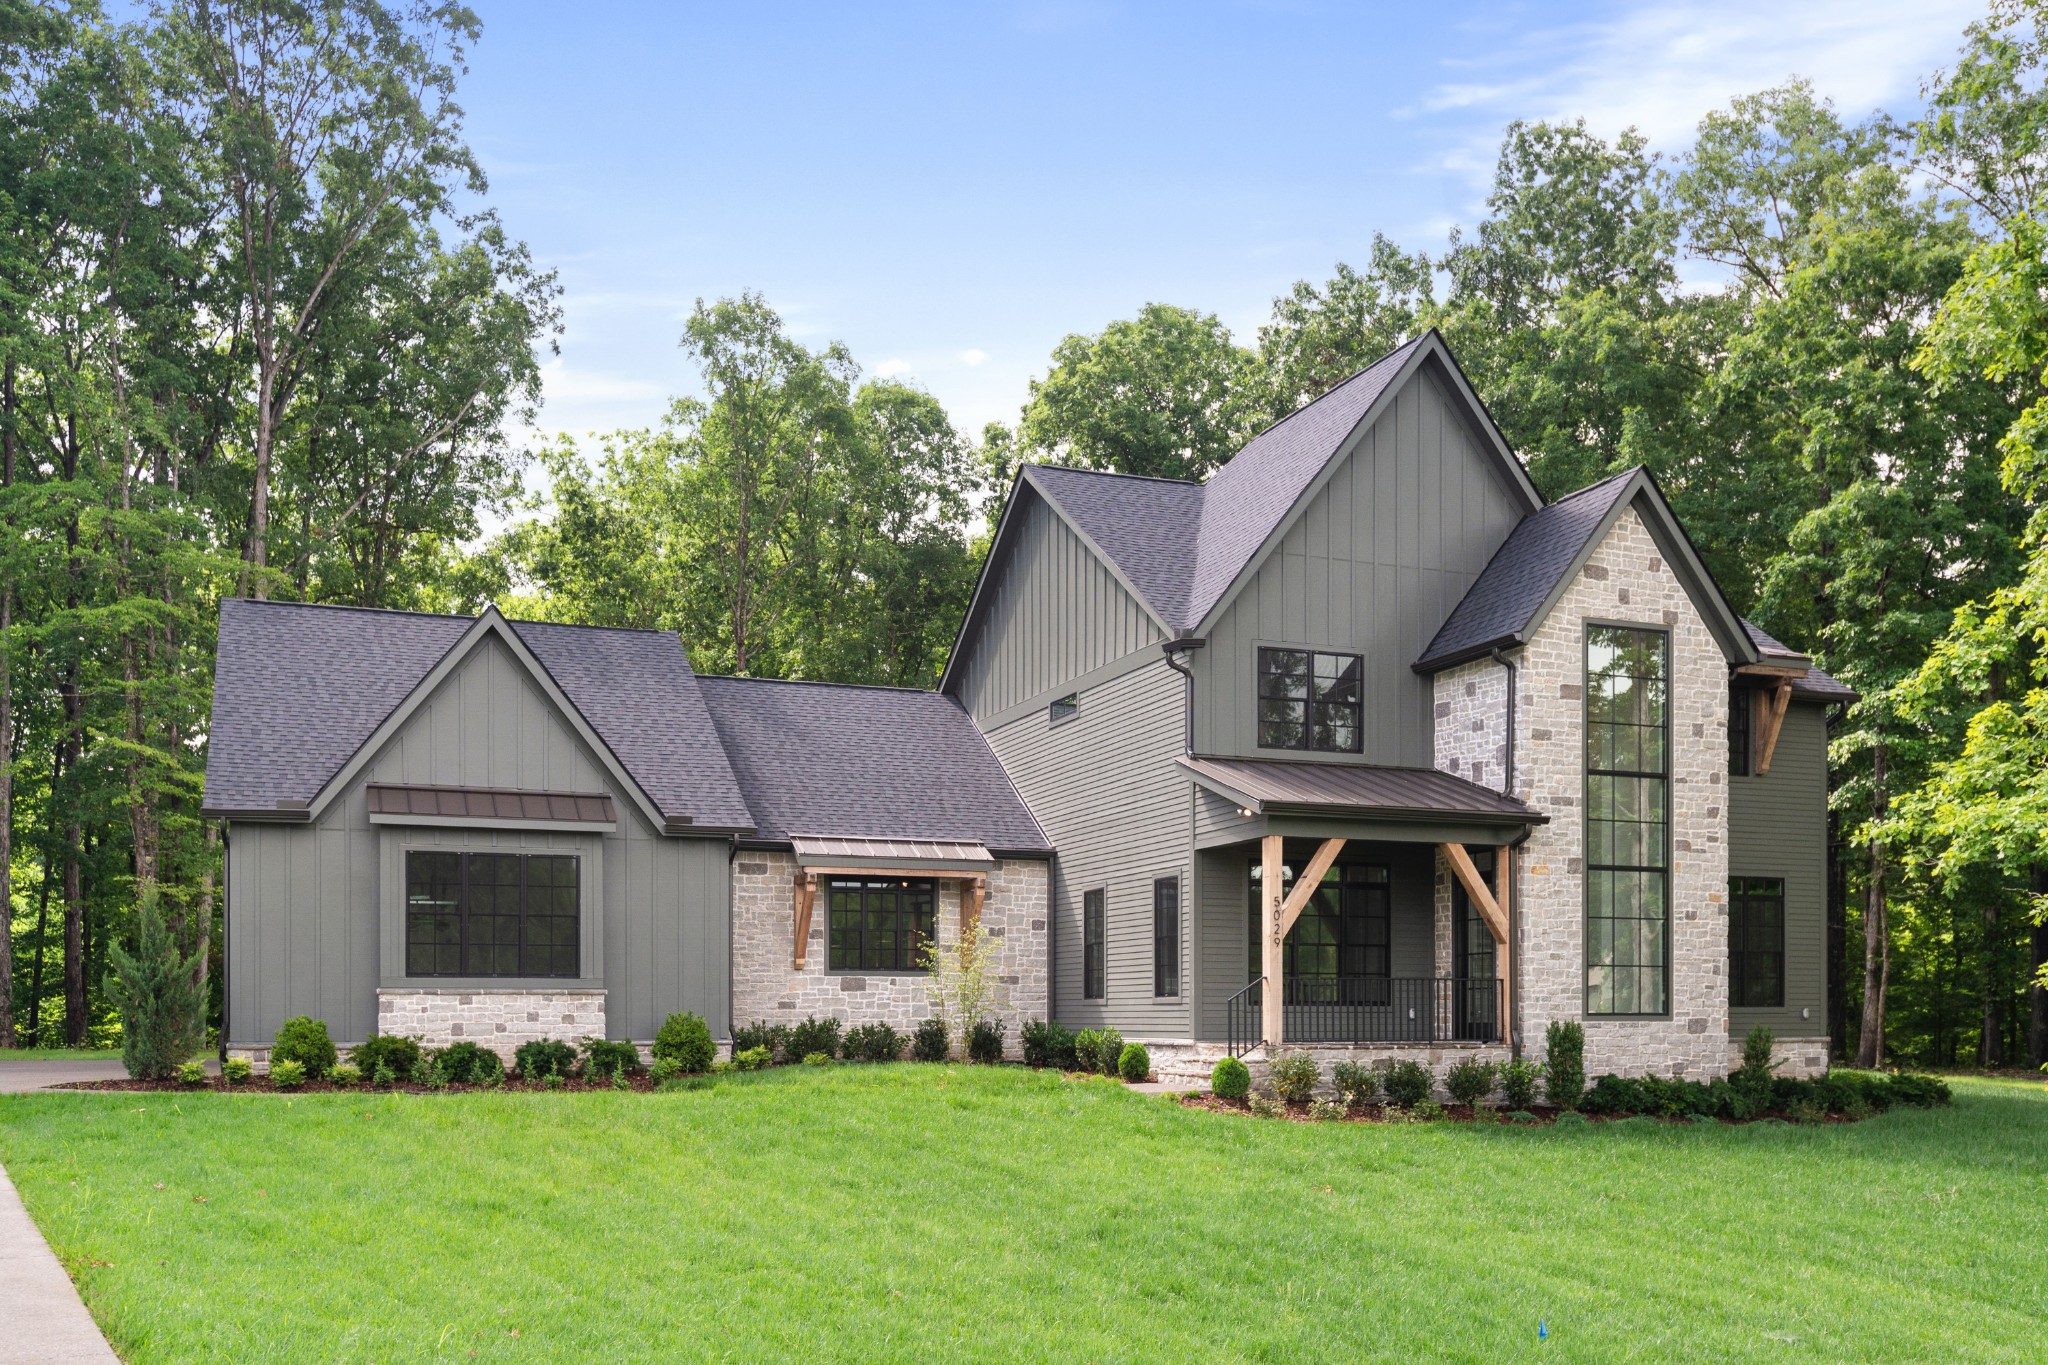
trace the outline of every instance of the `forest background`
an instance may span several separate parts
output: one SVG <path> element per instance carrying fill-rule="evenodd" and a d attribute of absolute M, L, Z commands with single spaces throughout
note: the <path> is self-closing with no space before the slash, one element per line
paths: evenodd
<path fill-rule="evenodd" d="M 1201 307 L 1160 303 L 1057 345 L 1016 420 L 962 433 L 930 392 L 801 341 L 759 294 L 698 302 L 680 340 L 701 381 L 657 426 L 577 440 L 534 436 L 543 363 L 561 329 L 561 287 L 495 214 L 455 96 L 481 26 L 461 5 L 360 0 L 167 0 L 130 19 L 85 4 L 0 0 L 0 882 L 10 893 L 0 963 L 0 1046 L 107 1043 L 120 1027 L 103 988 L 108 951 L 154 897 L 218 994 L 220 832 L 198 816 L 218 601 L 231 595 L 466 614 L 494 601 L 512 616 L 679 631 L 700 671 L 930 687 L 957 630 L 999 507 L 1021 462 L 1044 460 L 1167 478 L 1202 478 L 1264 426 L 1425 328 L 1439 328 L 1547 497 L 1640 463 L 1655 472 L 1735 607 L 1858 690 L 1831 730 L 1830 1028 L 1842 1058 L 1934 1065 L 2048 1063 L 2048 2 L 1997 2 L 1924 85 L 1924 116 L 1849 118 L 1799 80 L 1731 102 L 1672 157 L 1569 121 L 1508 125 L 1483 218 L 1431 257 L 1375 233 L 1364 257 L 1281 295 L 1255 337 L 1237 337 Z M 1711 267 L 1713 286 L 1682 283 L 1688 264 Z"/>

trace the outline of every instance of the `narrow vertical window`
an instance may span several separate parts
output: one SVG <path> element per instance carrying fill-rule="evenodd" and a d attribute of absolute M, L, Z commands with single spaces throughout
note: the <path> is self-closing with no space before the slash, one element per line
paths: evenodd
<path fill-rule="evenodd" d="M 1155 880 L 1153 897 L 1154 993 L 1156 997 L 1176 997 L 1180 995 L 1181 922 L 1180 909 L 1180 882 L 1177 876 Z"/>
<path fill-rule="evenodd" d="M 1105 999 L 1105 892 L 1099 888 L 1083 893 L 1083 945 L 1084 999 Z"/>
<path fill-rule="evenodd" d="M 1754 711 L 1754 694 L 1750 689 L 1739 686 L 1731 689 L 1728 727 L 1729 741 L 1729 774 L 1736 776 L 1751 776 L 1752 750 L 1752 723 Z"/>
<path fill-rule="evenodd" d="M 1784 1003 L 1784 881 L 1776 878 L 1732 878 L 1730 884 L 1730 1005 L 1738 1007 L 1781 1007 Z"/>
<path fill-rule="evenodd" d="M 1586 1008 L 1592 1015 L 1661 1015 L 1669 1010 L 1668 670 L 1663 632 L 1591 625 L 1587 629 L 1586 714 Z"/>

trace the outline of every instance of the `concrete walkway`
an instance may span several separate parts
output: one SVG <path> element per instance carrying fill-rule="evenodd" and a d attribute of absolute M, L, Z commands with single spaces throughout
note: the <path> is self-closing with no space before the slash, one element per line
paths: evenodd
<path fill-rule="evenodd" d="M 0 1061 L 0 1093 L 25 1093 L 76 1082 L 121 1079 L 127 1074 L 119 1060 L 98 1061 L 60 1060 Z M 207 1058 L 206 1068 L 209 1075 L 219 1075 L 218 1059 Z"/>
<path fill-rule="evenodd" d="M 4 1327 L 0 1327 L 0 1365 L 118 1365 L 118 1360 L 81 1301 L 72 1282 L 29 1217 L 4 1169 L 0 1169 L 0 1303 L 5 1303 Z"/>

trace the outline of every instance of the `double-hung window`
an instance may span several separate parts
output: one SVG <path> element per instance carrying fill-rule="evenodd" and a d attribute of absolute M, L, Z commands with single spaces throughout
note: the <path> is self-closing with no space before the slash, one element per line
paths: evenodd
<path fill-rule="evenodd" d="M 1180 996 L 1181 919 L 1179 877 L 1155 879 L 1153 893 L 1154 997 L 1168 998 Z"/>
<path fill-rule="evenodd" d="M 1669 1009 L 1669 716 L 1667 638 L 1662 631 L 1591 625 L 1587 626 L 1586 713 L 1586 1009 L 1592 1015 L 1662 1015 Z"/>
<path fill-rule="evenodd" d="M 933 941 L 936 897 L 935 881 L 920 879 L 834 879 L 827 882 L 829 948 L 828 965 L 832 971 L 870 971 L 903 973 L 923 970 L 921 949 Z"/>
<path fill-rule="evenodd" d="M 1083 994 L 1085 999 L 1098 1000 L 1106 997 L 1105 962 L 1105 890 L 1093 889 L 1083 893 Z"/>
<path fill-rule="evenodd" d="M 415 851 L 406 854 L 406 972 L 412 977 L 577 977 L 579 964 L 579 868 L 576 856 Z"/>
<path fill-rule="evenodd" d="M 1737 1007 L 1781 1007 L 1784 1003 L 1784 959 L 1785 955 L 1784 884 L 1783 879 L 1736 877 L 1730 881 L 1730 1005 Z"/>
<path fill-rule="evenodd" d="M 1261 748 L 1360 753 L 1362 746 L 1362 655 L 1278 648 L 1258 649 L 1258 743 Z"/>

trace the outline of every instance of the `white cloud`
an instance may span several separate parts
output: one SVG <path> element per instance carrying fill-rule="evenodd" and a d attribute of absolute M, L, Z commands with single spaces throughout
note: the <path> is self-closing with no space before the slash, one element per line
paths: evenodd
<path fill-rule="evenodd" d="M 983 364 L 990 358 L 988 353 L 978 348 L 970 348 L 960 353 L 958 358 L 962 364 L 971 367 L 977 367 Z"/>
<path fill-rule="evenodd" d="M 1736 98 L 1802 75 L 1851 118 L 1902 100 L 1917 102 L 1918 80 L 1952 61 L 1966 24 L 1983 16 L 1980 0 L 1676 0 L 1631 11 L 1611 22 L 1476 33 L 1467 49 L 1500 54 L 1458 63 L 1457 78 L 1437 87 L 1420 108 L 1401 113 L 1460 111 L 1499 119 L 1585 119 L 1592 130 L 1609 137 L 1633 125 L 1657 148 L 1684 147 L 1702 115 Z M 1469 146 L 1439 158 L 1436 165 L 1490 180 L 1498 136 L 1497 126 Z"/>
<path fill-rule="evenodd" d="M 545 397 L 551 403 L 632 402 L 665 398 L 668 392 L 660 384 L 619 376 L 567 368 L 564 360 L 558 357 L 543 364 L 542 371 Z"/>
<path fill-rule="evenodd" d="M 911 372 L 912 366 L 908 361 L 899 357 L 890 357 L 875 366 L 873 372 L 878 378 L 892 378 Z"/>

